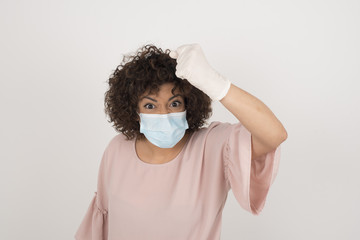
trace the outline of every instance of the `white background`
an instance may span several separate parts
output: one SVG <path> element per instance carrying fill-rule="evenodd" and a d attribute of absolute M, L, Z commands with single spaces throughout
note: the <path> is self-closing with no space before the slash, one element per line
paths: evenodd
<path fill-rule="evenodd" d="M 278 175 L 269 193 L 265 207 L 260 216 L 254 216 L 242 209 L 230 192 L 223 213 L 222 239 L 334 239 L 358 239 L 360 235 L 360 186 L 359 127 L 360 33 L 360 1 L 305 0 L 293 1 L 280 0 L 268 1 L 165 1 L 136 1 L 12 0 L 0 0 L 0 117 L 0 185 L 1 189 L 0 220 L 0 239 L 18 239 L 55 240 L 72 239 L 86 211 L 96 189 L 98 167 L 105 147 L 116 132 L 106 120 L 103 103 L 107 79 L 125 54 L 133 52 L 146 43 L 153 43 L 160 47 L 172 49 L 186 43 L 199 43 L 212 66 L 236 85 L 262 100 L 274 113 L 283 124 L 288 132 L 288 138 L 282 145 L 282 156 Z M 235 122 L 237 121 L 220 103 L 215 103 L 212 120 Z"/>

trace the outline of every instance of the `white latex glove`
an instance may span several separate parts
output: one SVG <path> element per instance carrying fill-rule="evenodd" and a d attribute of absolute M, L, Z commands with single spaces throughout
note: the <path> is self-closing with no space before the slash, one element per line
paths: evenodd
<path fill-rule="evenodd" d="M 187 79 L 191 84 L 199 89 L 209 96 L 213 100 L 221 100 L 227 93 L 231 85 L 230 81 L 222 76 L 218 73 L 209 65 L 199 44 L 187 44 L 179 47 L 174 51 L 169 52 L 170 57 L 177 59 L 176 76 L 182 79 Z"/>

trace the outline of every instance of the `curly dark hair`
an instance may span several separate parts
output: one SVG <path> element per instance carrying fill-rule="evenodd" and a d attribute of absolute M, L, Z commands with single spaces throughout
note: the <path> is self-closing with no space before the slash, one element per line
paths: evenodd
<path fill-rule="evenodd" d="M 106 92 L 104 104 L 105 108 L 105 113 L 111 118 L 107 121 L 112 123 L 116 131 L 123 133 L 129 141 L 135 137 L 143 138 L 144 136 L 140 131 L 138 108 L 139 97 L 147 91 L 156 94 L 159 90 L 160 86 L 165 83 L 173 83 L 174 85 L 172 92 L 177 88 L 184 95 L 185 108 L 187 112 L 186 116 L 189 127 L 186 131 L 190 133 L 200 129 L 206 122 L 212 113 L 210 97 L 197 88 L 190 84 L 187 80 L 178 78 L 175 74 L 177 61 L 169 56 L 170 50 L 168 49 L 164 51 L 151 44 L 140 47 L 134 55 L 125 55 L 121 63 L 111 75 L 108 80 L 109 88 Z"/>

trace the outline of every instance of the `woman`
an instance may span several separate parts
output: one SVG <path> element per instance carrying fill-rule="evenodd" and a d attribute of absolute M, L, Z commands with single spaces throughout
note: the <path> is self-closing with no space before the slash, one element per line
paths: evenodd
<path fill-rule="evenodd" d="M 109 79 L 109 88 L 105 96 L 105 110 L 118 133 L 109 143 L 103 155 L 99 170 L 97 191 L 75 236 L 77 240 L 104 239 L 149 240 L 220 239 L 222 212 L 230 187 L 241 207 L 257 216 L 263 208 L 268 191 L 276 176 L 280 155 L 280 145 L 287 137 L 286 130 L 271 111 L 258 99 L 234 85 L 211 68 L 198 44 L 184 45 L 173 51 L 163 51 L 151 45 L 144 46 L 133 56 L 126 57 Z M 240 121 L 236 124 L 213 122 L 207 127 L 203 127 L 211 112 L 211 100 L 219 101 Z"/>

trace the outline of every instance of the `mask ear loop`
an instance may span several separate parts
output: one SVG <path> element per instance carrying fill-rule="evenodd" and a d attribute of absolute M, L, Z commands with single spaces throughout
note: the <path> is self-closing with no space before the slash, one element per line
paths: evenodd
<path fill-rule="evenodd" d="M 137 115 L 137 120 L 140 124 L 140 114 L 138 105 L 135 109 L 135 111 Z"/>
<path fill-rule="evenodd" d="M 139 129 L 140 131 L 140 127 L 141 125 L 140 126 L 141 119 L 140 114 L 137 110 L 136 112 L 137 116 L 137 121 L 139 125 Z M 142 133 L 140 133 L 140 135 L 136 137 L 136 141 L 137 140 L 140 138 L 144 137 L 146 136 Z"/>
<path fill-rule="evenodd" d="M 138 121 L 140 125 L 141 116 L 140 118 L 140 113 L 136 111 L 137 115 L 137 123 Z"/>

